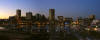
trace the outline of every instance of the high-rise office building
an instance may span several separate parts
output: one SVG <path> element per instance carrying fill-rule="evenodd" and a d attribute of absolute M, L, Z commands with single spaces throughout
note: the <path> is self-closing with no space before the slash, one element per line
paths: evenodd
<path fill-rule="evenodd" d="M 50 29 L 49 27 L 50 31 L 50 32 L 54 32 L 55 30 L 55 25 L 54 27 L 55 23 L 55 9 L 49 9 L 49 17 Z"/>
<path fill-rule="evenodd" d="M 55 37 L 56 36 L 55 31 L 55 9 L 49 9 L 49 26 L 50 38 L 49 40 L 56 40 Z"/>
<path fill-rule="evenodd" d="M 66 17 L 68 18 L 64 18 L 64 20 L 67 24 L 71 24 L 73 20 L 73 18 L 71 17 Z"/>
<path fill-rule="evenodd" d="M 36 16 L 36 20 L 39 21 L 41 20 L 41 14 L 38 13 L 34 16 Z"/>
<path fill-rule="evenodd" d="M 26 19 L 32 19 L 32 12 L 27 12 L 26 15 Z"/>
<path fill-rule="evenodd" d="M 49 20 L 54 20 L 55 18 L 55 9 L 49 9 Z"/>
<path fill-rule="evenodd" d="M 64 17 L 62 16 L 58 16 L 58 20 L 59 22 L 63 22 Z"/>
<path fill-rule="evenodd" d="M 22 10 L 18 9 L 16 11 L 16 17 L 20 18 L 21 16 L 21 11 Z"/>
<path fill-rule="evenodd" d="M 60 29 L 58 30 L 63 31 L 64 29 L 64 19 L 63 21 L 64 17 L 62 16 L 58 16 L 58 25 Z"/>
<path fill-rule="evenodd" d="M 22 10 L 18 9 L 16 11 L 16 17 L 15 15 L 17 23 L 18 24 L 22 23 L 21 16 L 21 11 Z M 19 25 L 18 28 L 20 27 Z"/>
<path fill-rule="evenodd" d="M 95 19 L 95 15 L 91 15 L 90 14 L 89 19 L 94 20 Z"/>

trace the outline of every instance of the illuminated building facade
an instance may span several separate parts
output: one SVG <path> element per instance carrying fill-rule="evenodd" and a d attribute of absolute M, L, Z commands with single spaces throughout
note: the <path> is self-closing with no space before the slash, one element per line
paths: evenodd
<path fill-rule="evenodd" d="M 64 29 L 64 19 L 63 21 L 64 17 L 62 16 L 58 16 L 58 26 L 61 28 L 58 30 L 63 31 Z"/>
<path fill-rule="evenodd" d="M 89 19 L 94 20 L 95 19 L 95 15 L 91 15 L 90 14 Z"/>
<path fill-rule="evenodd" d="M 49 9 L 49 26 L 50 38 L 49 40 L 55 40 L 55 9 Z"/>
<path fill-rule="evenodd" d="M 55 9 L 49 9 L 49 18 L 50 28 L 50 32 L 55 32 Z"/>
<path fill-rule="evenodd" d="M 64 18 L 64 20 L 65 24 L 69 24 L 69 25 L 73 22 L 73 18 L 71 17 L 68 17 Z"/>
<path fill-rule="evenodd" d="M 54 21 L 55 19 L 55 9 L 49 9 L 49 20 Z"/>
<path fill-rule="evenodd" d="M 26 15 L 26 19 L 32 19 L 32 12 L 27 12 Z"/>

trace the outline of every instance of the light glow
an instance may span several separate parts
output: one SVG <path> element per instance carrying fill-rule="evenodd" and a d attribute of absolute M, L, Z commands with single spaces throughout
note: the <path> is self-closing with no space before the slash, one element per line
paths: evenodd
<path fill-rule="evenodd" d="M 95 31 L 97 31 L 97 28 L 94 28 Z"/>

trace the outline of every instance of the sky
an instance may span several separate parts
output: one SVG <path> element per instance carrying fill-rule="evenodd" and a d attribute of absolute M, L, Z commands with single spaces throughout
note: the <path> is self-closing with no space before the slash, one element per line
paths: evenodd
<path fill-rule="evenodd" d="M 7 17 L 16 15 L 16 9 L 21 9 L 22 11 L 22 16 L 23 16 L 27 15 L 25 13 L 30 11 L 34 13 L 32 14 L 35 15 L 37 13 L 43 14 L 47 16 L 49 15 L 49 10 L 50 8 L 54 8 L 56 12 L 55 15 L 57 16 L 72 17 L 79 17 L 77 16 L 87 17 L 92 14 L 95 14 L 97 19 L 100 19 L 99 16 L 100 18 L 99 14 L 100 16 L 100 0 L 0 0 L 0 18 L 9 18 Z"/>

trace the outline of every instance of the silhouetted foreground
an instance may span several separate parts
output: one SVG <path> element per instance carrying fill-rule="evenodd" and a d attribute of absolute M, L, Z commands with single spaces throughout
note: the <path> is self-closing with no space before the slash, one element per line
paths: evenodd
<path fill-rule="evenodd" d="M 0 31 L 0 40 L 49 40 L 49 33 L 45 32 L 39 32 L 35 33 L 25 32 L 15 32 L 7 31 L 9 32 L 4 31 Z M 70 40 L 78 40 L 76 37 L 71 34 L 67 34 L 67 32 L 65 36 L 66 36 L 65 38 L 63 33 L 59 33 L 61 34 L 58 36 L 62 37 L 57 39 L 61 40 L 65 40 L 63 39 Z"/>

